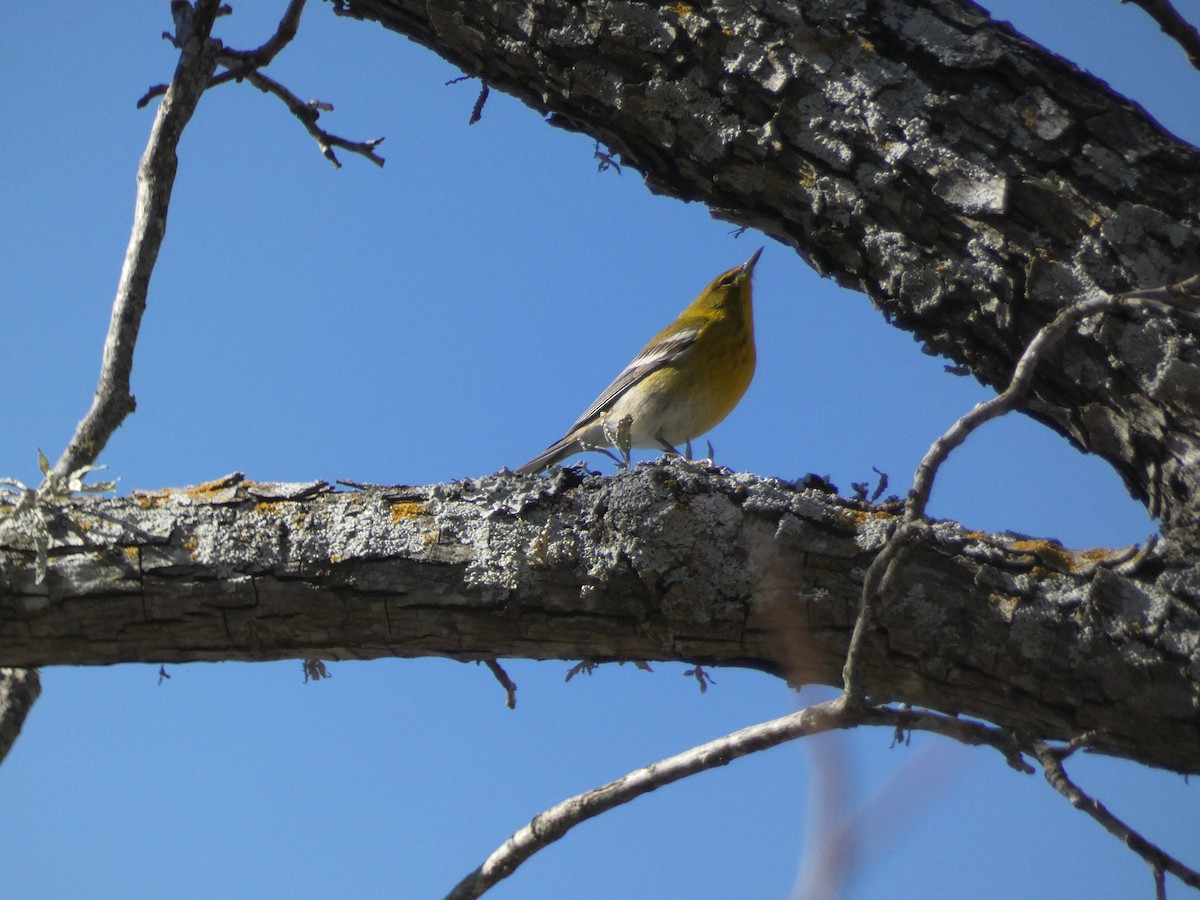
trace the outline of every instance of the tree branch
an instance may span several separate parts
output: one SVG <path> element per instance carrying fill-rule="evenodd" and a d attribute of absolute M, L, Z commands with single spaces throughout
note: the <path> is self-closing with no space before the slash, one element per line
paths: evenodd
<path fill-rule="evenodd" d="M 324 483 L 264 484 L 234 476 L 204 485 L 104 499 L 79 499 L 47 509 L 46 577 L 35 577 L 38 552 L 26 510 L 11 512 L 13 526 L 0 535 L 0 658 L 13 665 L 439 656 L 468 661 L 503 658 L 682 661 L 706 667 L 741 666 L 777 673 L 795 684 L 840 684 L 867 571 L 901 510 L 667 458 L 614 477 L 561 470 L 549 479 L 499 474 L 447 485 L 334 492 Z M 1051 541 L 988 535 L 940 521 L 911 549 L 902 586 L 878 607 L 861 662 L 872 703 L 892 701 L 974 717 L 1047 740 L 1068 740 L 1086 730 L 1099 732 L 1092 749 L 1179 771 L 1200 773 L 1200 664 L 1200 615 L 1190 591 L 1197 578 L 1188 562 L 1159 554 L 1135 572 L 1092 565 L 1110 551 L 1070 551 Z"/>
<path fill-rule="evenodd" d="M 1126 292 L 1079 302 L 1064 310 L 1049 324 L 1039 330 L 1020 357 L 1009 385 L 998 395 L 980 403 L 959 419 L 933 443 L 919 464 L 910 490 L 902 524 L 895 528 L 882 550 L 872 562 L 865 577 L 859 611 L 847 654 L 843 675 L 844 688 L 852 702 L 862 702 L 867 694 L 862 679 L 864 647 L 875 606 L 884 601 L 899 580 L 899 575 L 913 546 L 928 531 L 924 518 L 936 475 L 948 456 L 982 425 L 1017 408 L 1031 388 L 1036 368 L 1052 348 L 1067 335 L 1070 329 L 1087 316 L 1124 309 L 1132 313 L 1156 312 L 1164 316 L 1183 315 L 1196 324 L 1200 298 L 1200 274 L 1175 284 L 1156 289 Z"/>
<path fill-rule="evenodd" d="M 1075 749 L 1059 750 L 1048 746 L 1044 741 L 1032 742 L 1027 751 L 1036 757 L 1042 765 L 1045 777 L 1049 784 L 1075 807 L 1090 816 L 1137 854 L 1151 866 L 1155 874 L 1156 886 L 1161 887 L 1161 872 L 1168 872 L 1190 887 L 1200 890 L 1200 873 L 1186 866 L 1151 842 L 1110 812 L 1105 806 L 1078 787 L 1068 776 L 1062 762 Z"/>
<path fill-rule="evenodd" d="M 217 46 L 209 37 L 220 4 L 215 0 L 198 0 L 191 15 L 187 32 L 179 34 L 181 52 L 174 76 L 157 111 L 150 138 L 138 168 L 134 222 L 120 278 L 103 355 L 99 382 L 91 407 L 53 468 L 53 477 L 63 482 L 74 472 L 94 462 L 116 429 L 136 406 L 129 386 L 134 350 L 147 299 L 150 279 L 165 234 L 168 211 L 178 163 L 177 149 L 184 130 L 212 76 L 217 62 Z"/>
<path fill-rule="evenodd" d="M 332 111 L 333 105 L 315 100 L 305 102 L 281 84 L 258 71 L 246 72 L 244 78 L 261 91 L 276 96 L 303 125 L 321 149 L 322 155 L 338 169 L 342 165 L 332 148 L 338 147 L 363 156 L 382 168 L 386 161 L 373 151 L 383 142 L 384 137 L 358 142 L 350 141 L 328 132 L 316 125 L 321 111 Z"/>
<path fill-rule="evenodd" d="M 37 669 L 0 668 L 0 763 L 6 758 L 19 735 L 30 710 L 40 695 L 40 677 Z"/>
<path fill-rule="evenodd" d="M 707 204 L 718 216 L 768 232 L 847 286 L 868 293 L 884 315 L 999 390 L 1009 382 L 1020 354 L 1037 331 L 1078 300 L 1190 277 L 1200 254 L 1200 155 L 1107 86 L 988 17 L 970 0 L 878 0 L 866 5 L 615 5 L 597 0 L 545 0 L 534 8 L 467 0 L 449 6 L 416 0 L 340 0 L 334 12 L 371 19 L 428 47 L 493 88 L 511 93 L 561 127 L 587 133 L 644 175 L 652 191 Z M 1170 327 L 1151 335 L 1111 316 L 1094 340 L 1063 345 L 1057 365 L 1040 368 L 1021 408 L 1111 464 L 1136 498 L 1154 506 L 1166 532 L 1200 547 L 1200 449 L 1200 411 L 1194 402 L 1198 340 L 1193 330 Z"/>
<path fill-rule="evenodd" d="M 862 708 L 844 703 L 844 696 L 775 720 L 751 726 L 637 770 L 600 787 L 568 799 L 543 812 L 516 833 L 448 893 L 447 900 L 473 900 L 510 875 L 530 857 L 559 839 L 580 823 L 676 781 L 724 765 L 735 759 L 813 734 L 868 725 L 924 731 L 944 735 L 974 746 L 990 746 L 1000 751 L 1012 765 L 1029 774 L 1033 770 L 1022 760 L 1011 736 L 996 728 L 931 713 L 887 708 Z"/>
<path fill-rule="evenodd" d="M 1132 3 L 1142 9 L 1154 19 L 1166 35 L 1178 43 L 1184 51 L 1189 61 L 1195 68 L 1200 69 L 1200 32 L 1177 11 L 1168 0 L 1121 0 L 1122 3 Z"/>
<path fill-rule="evenodd" d="M 373 151 L 382 142 L 383 138 L 354 142 L 328 132 L 316 125 L 320 112 L 333 110 L 332 104 L 314 100 L 305 102 L 278 82 L 262 74 L 260 70 L 270 64 L 280 51 L 295 38 L 306 0 L 291 0 L 274 34 L 257 49 L 249 51 L 242 51 L 221 47 L 217 62 L 227 70 L 213 76 L 208 83 L 208 89 L 234 81 L 248 80 L 262 92 L 276 96 L 303 125 L 319 146 L 323 156 L 338 168 L 342 166 L 332 148 L 338 147 L 363 156 L 382 167 L 385 161 Z M 166 85 L 151 86 L 137 102 L 138 109 L 143 107 L 166 90 Z"/>
<path fill-rule="evenodd" d="M 233 79 L 239 78 L 250 71 L 266 67 L 272 62 L 276 55 L 296 37 L 306 0 L 290 0 L 274 34 L 258 48 L 250 51 L 240 51 L 223 47 L 220 56 L 220 63 L 228 68 Z"/>

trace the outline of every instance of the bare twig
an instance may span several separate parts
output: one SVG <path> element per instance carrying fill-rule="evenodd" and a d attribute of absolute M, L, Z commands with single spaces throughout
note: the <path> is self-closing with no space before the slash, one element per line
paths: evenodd
<path fill-rule="evenodd" d="M 268 66 L 280 51 L 296 37 L 301 17 L 306 0 L 290 0 L 275 33 L 259 47 L 250 51 L 240 51 L 224 48 L 220 55 L 220 63 L 230 69 L 230 74 L 235 78 L 243 77 L 246 72 Z"/>
<path fill-rule="evenodd" d="M 594 157 L 598 162 L 597 172 L 601 173 L 611 168 L 616 171 L 618 175 L 622 174 L 621 165 L 615 160 L 615 155 L 610 152 L 601 150 L 599 141 L 597 140 L 594 147 Z"/>
<path fill-rule="evenodd" d="M 473 107 L 469 122 L 469 126 L 475 124 L 481 120 L 483 109 L 488 98 L 490 90 L 486 82 L 481 82 L 481 86 L 479 95 Z"/>
<path fill-rule="evenodd" d="M 181 53 L 174 76 L 157 111 L 150 138 L 138 168 L 134 223 L 119 283 L 104 351 L 99 382 L 91 407 L 55 465 L 52 478 L 63 479 L 94 461 L 116 429 L 136 406 L 129 386 L 134 348 L 146 304 L 150 278 L 165 234 L 167 212 L 178 163 L 176 151 L 183 131 L 216 68 L 218 46 L 208 38 L 220 4 L 214 0 L 198 0 L 185 33 L 180 33 Z"/>
<path fill-rule="evenodd" d="M 5 759 L 19 735 L 28 714 L 38 697 L 41 689 L 38 669 L 0 668 L 0 763 Z"/>
<path fill-rule="evenodd" d="M 936 474 L 950 452 L 962 444 L 970 434 L 986 423 L 1014 409 L 1029 391 L 1036 368 L 1049 350 L 1077 323 L 1088 316 L 1123 308 L 1131 311 L 1150 310 L 1168 314 L 1173 312 L 1194 313 L 1197 301 L 1200 297 L 1200 276 L 1193 276 L 1185 281 L 1164 288 L 1105 296 L 1079 302 L 1060 312 L 1057 317 L 1037 332 L 1018 361 L 1008 387 L 998 395 L 977 405 L 962 417 L 933 444 L 918 467 L 905 516 L 910 521 L 924 516 Z"/>
<path fill-rule="evenodd" d="M 506 706 L 510 709 L 515 709 L 517 685 L 513 682 L 504 669 L 496 659 L 489 659 L 484 662 L 495 678 L 505 690 L 506 694 Z"/>
<path fill-rule="evenodd" d="M 1148 863 L 1154 871 L 1157 889 L 1161 893 L 1166 889 L 1161 884 L 1161 872 L 1170 873 L 1192 888 L 1200 889 L 1200 873 L 1186 866 L 1151 842 L 1114 815 L 1101 803 L 1079 788 L 1068 776 L 1062 763 L 1064 757 L 1070 754 L 1072 747 L 1065 751 L 1053 748 L 1040 740 L 1031 744 L 1027 750 L 1041 762 L 1046 780 L 1076 808 L 1089 815 Z"/>
<path fill-rule="evenodd" d="M 339 169 L 341 164 L 332 148 L 338 147 L 363 156 L 382 168 L 385 160 L 373 151 L 383 141 L 383 137 L 359 142 L 353 142 L 332 134 L 319 127 L 317 121 L 321 111 L 332 111 L 333 105 L 315 100 L 306 102 L 279 83 L 257 71 L 245 73 L 245 79 L 261 91 L 271 94 L 283 101 L 293 115 L 302 123 L 321 149 L 322 155 Z"/>
<path fill-rule="evenodd" d="M 1121 0 L 1122 4 L 1131 2 L 1142 9 L 1155 20 L 1163 32 L 1181 46 L 1192 66 L 1200 70 L 1200 32 L 1175 9 L 1168 0 Z"/>
<path fill-rule="evenodd" d="M 556 841 L 580 823 L 673 782 L 728 763 L 743 756 L 813 734 L 865 725 L 876 725 L 937 733 L 974 745 L 990 746 L 1000 751 L 1013 766 L 1028 774 L 1034 771 L 1023 760 L 1015 742 L 1008 733 L 984 724 L 928 712 L 883 707 L 869 708 L 846 703 L 843 696 L 784 717 L 746 728 L 632 772 L 603 786 L 565 800 L 535 817 L 529 824 L 512 835 L 485 862 L 450 891 L 446 900 L 466 900 L 478 897 L 512 873 L 535 853 Z"/>
<path fill-rule="evenodd" d="M 384 138 L 358 142 L 351 141 L 332 134 L 316 125 L 321 111 L 332 111 L 333 105 L 315 100 L 305 102 L 278 82 L 262 74 L 260 70 L 270 64 L 280 51 L 295 38 L 306 0 L 290 0 L 274 34 L 258 48 L 247 52 L 221 47 L 217 59 L 218 64 L 227 70 L 210 77 L 207 87 L 211 88 L 234 81 L 248 80 L 260 90 L 278 97 L 304 126 L 317 143 L 323 154 L 336 168 L 342 166 L 332 148 L 338 147 L 364 156 L 381 167 L 385 160 L 373 151 Z M 164 94 L 166 85 L 154 85 L 137 102 L 138 109 L 144 107 L 155 97 Z M 476 108 L 481 110 L 487 87 Z"/>

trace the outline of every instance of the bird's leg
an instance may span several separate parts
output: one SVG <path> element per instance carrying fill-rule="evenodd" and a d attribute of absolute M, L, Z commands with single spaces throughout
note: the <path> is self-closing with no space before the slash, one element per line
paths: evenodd
<path fill-rule="evenodd" d="M 632 416 L 626 415 L 618 421 L 614 432 L 606 415 L 602 413 L 600 417 L 600 422 L 606 438 L 614 448 L 620 454 L 620 458 L 607 451 L 603 451 L 617 462 L 619 469 L 627 471 L 631 468 L 632 430 Z"/>

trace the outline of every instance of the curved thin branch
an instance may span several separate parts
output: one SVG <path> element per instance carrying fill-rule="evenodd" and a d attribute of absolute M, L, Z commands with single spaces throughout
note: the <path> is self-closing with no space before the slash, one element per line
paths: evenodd
<path fill-rule="evenodd" d="M 1121 0 L 1122 3 L 1131 2 L 1142 9 L 1155 20 L 1165 34 L 1181 46 L 1192 66 L 1200 70 L 1200 32 L 1190 23 L 1170 4 L 1169 0 Z"/>
<path fill-rule="evenodd" d="M 278 53 L 296 37 L 301 16 L 307 0 L 290 0 L 275 32 L 269 39 L 256 49 L 249 51 L 239 51 L 223 47 L 220 57 L 220 63 L 229 68 L 234 78 L 238 78 L 246 72 L 269 65 Z"/>
<path fill-rule="evenodd" d="M 1028 774 L 1034 770 L 1024 761 L 1012 736 L 1002 730 L 979 723 L 928 712 L 883 707 L 865 708 L 846 703 L 844 695 L 783 717 L 743 729 L 632 772 L 601 787 L 570 798 L 541 813 L 511 837 L 447 894 L 447 900 L 468 900 L 479 897 L 540 850 L 558 840 L 578 824 L 654 790 L 706 770 L 722 766 L 738 758 L 810 735 L 862 725 L 888 726 L 899 730 L 918 730 L 941 734 L 968 744 L 992 746 L 1004 754 L 1010 765 Z"/>
<path fill-rule="evenodd" d="M 1073 747 L 1062 750 L 1051 747 L 1044 742 L 1033 742 L 1027 750 L 1041 762 L 1046 780 L 1075 807 L 1093 818 L 1151 866 L 1155 874 L 1156 887 L 1162 888 L 1161 873 L 1168 872 L 1190 887 L 1200 890 L 1200 872 L 1186 866 L 1151 842 L 1110 812 L 1105 806 L 1078 787 L 1068 776 L 1062 762 L 1073 751 Z"/>
<path fill-rule="evenodd" d="M 1011 381 L 1005 390 L 991 399 L 980 403 L 957 421 L 932 445 L 918 466 L 905 515 L 907 522 L 923 518 L 938 470 L 950 453 L 964 442 L 968 436 L 984 424 L 1015 409 L 1032 386 L 1035 370 L 1050 349 L 1062 339 L 1074 325 L 1087 316 L 1122 308 L 1131 312 L 1156 311 L 1165 314 L 1179 313 L 1194 314 L 1200 299 L 1200 275 L 1163 288 L 1108 295 L 1079 302 L 1064 310 L 1036 333 L 1017 363 Z"/>
<path fill-rule="evenodd" d="M 211 78 L 217 63 L 217 45 L 209 39 L 219 6 L 217 0 L 199 0 L 184 33 L 180 33 L 181 54 L 173 77 L 159 106 L 148 143 L 138 168 L 134 222 L 119 282 L 103 356 L 100 377 L 92 404 L 46 481 L 69 479 L 70 474 L 94 462 L 112 435 L 136 405 L 129 386 L 134 349 L 146 304 L 150 279 L 165 234 L 167 215 L 178 163 L 177 149 L 183 132 Z"/>
<path fill-rule="evenodd" d="M 1078 322 L 1089 316 L 1122 308 L 1131 312 L 1152 311 L 1165 315 L 1182 314 L 1194 319 L 1200 302 L 1200 274 L 1161 288 L 1107 295 L 1079 302 L 1064 310 L 1037 332 L 1020 357 L 1008 386 L 998 395 L 979 403 L 959 419 L 931 445 L 917 468 L 902 522 L 892 533 L 869 567 L 865 576 L 859 612 L 850 643 L 843 672 L 844 689 L 852 702 L 862 703 L 867 693 L 862 683 L 860 662 L 875 603 L 895 582 L 909 552 L 921 535 L 925 513 L 938 471 L 949 455 L 982 425 L 1017 408 L 1032 386 L 1035 370 L 1046 355 Z"/>

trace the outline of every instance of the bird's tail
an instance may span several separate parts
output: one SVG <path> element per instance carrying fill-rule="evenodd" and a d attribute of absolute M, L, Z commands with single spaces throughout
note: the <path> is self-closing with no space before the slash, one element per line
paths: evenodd
<path fill-rule="evenodd" d="M 576 453 L 584 451 L 581 440 L 567 436 L 555 443 L 533 459 L 513 470 L 517 474 L 532 474 L 540 472 L 545 469 Z"/>

